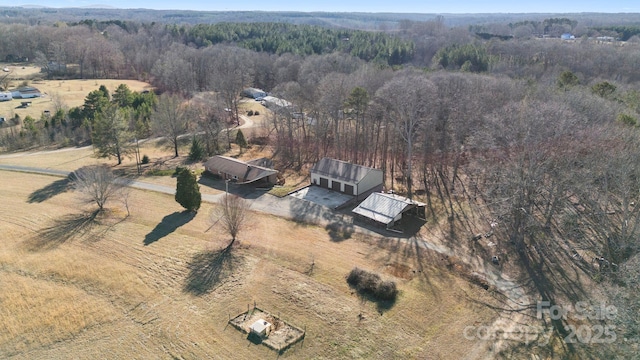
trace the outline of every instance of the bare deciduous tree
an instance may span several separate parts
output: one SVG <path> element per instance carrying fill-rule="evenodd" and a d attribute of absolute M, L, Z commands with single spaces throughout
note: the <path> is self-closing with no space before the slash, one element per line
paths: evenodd
<path fill-rule="evenodd" d="M 114 174 L 108 166 L 104 165 L 96 165 L 83 167 L 77 170 L 73 174 L 73 180 L 74 188 L 80 195 L 83 200 L 88 203 L 95 203 L 98 207 L 98 213 L 103 211 L 107 202 L 119 197 L 123 192 L 125 182 Z"/>
<path fill-rule="evenodd" d="M 416 72 L 407 71 L 398 75 L 378 90 L 377 97 L 380 103 L 384 104 L 389 115 L 397 132 L 405 143 L 405 158 L 406 163 L 403 169 L 407 180 L 408 197 L 412 199 L 412 163 L 414 146 L 416 139 L 430 116 L 430 112 L 432 105 L 430 101 L 435 98 L 436 89 L 432 82 L 423 74 Z"/>
<path fill-rule="evenodd" d="M 152 118 L 152 128 L 157 135 L 164 136 L 169 142 L 173 148 L 175 157 L 179 156 L 178 150 L 179 144 L 179 136 L 184 134 L 188 131 L 189 110 L 183 103 L 180 97 L 173 95 L 162 95 L 159 100 Z"/>
<path fill-rule="evenodd" d="M 250 204 L 244 199 L 234 195 L 228 194 L 226 193 L 221 205 L 218 210 L 213 212 L 211 218 L 214 224 L 219 221 L 221 221 L 226 233 L 230 235 L 233 238 L 226 248 L 230 248 L 236 240 L 239 233 L 245 224 Z"/>
<path fill-rule="evenodd" d="M 212 67 L 216 70 L 213 87 L 218 91 L 224 101 L 226 107 L 232 110 L 230 114 L 238 125 L 238 102 L 239 94 L 246 85 L 252 76 L 253 72 L 247 50 L 242 49 L 235 47 L 220 46 L 215 48 L 218 52 L 215 58 L 215 62 Z"/>
<path fill-rule="evenodd" d="M 164 54 L 155 64 L 152 70 L 152 74 L 156 76 L 160 84 L 162 89 L 179 93 L 186 96 L 194 90 L 196 82 L 194 72 L 191 64 L 183 58 L 187 50 L 183 45 L 178 44 L 174 44 L 171 49 Z"/>
<path fill-rule="evenodd" d="M 610 284 L 606 289 L 609 294 L 616 309 L 616 315 L 613 320 L 617 326 L 616 331 L 619 337 L 626 340 L 615 343 L 621 358 L 632 358 L 637 355 L 637 347 L 635 350 L 633 345 L 640 342 L 640 319 L 637 314 L 640 310 L 640 298 L 636 294 L 636 290 L 640 284 L 640 255 L 636 255 L 624 264 L 620 266 L 619 277 L 623 282 L 620 281 L 614 284 Z"/>
<path fill-rule="evenodd" d="M 211 156 L 219 153 L 222 133 L 225 127 L 225 117 L 224 106 L 221 100 L 216 95 L 211 99 L 207 99 L 201 106 L 197 107 L 196 114 L 197 128 L 201 133 L 203 138 L 207 156 Z"/>
<path fill-rule="evenodd" d="M 7 73 L 0 74 L 0 90 L 4 91 L 8 89 L 9 88 L 11 84 L 12 78 L 10 75 L 12 74 L 11 72 L 7 72 Z"/>

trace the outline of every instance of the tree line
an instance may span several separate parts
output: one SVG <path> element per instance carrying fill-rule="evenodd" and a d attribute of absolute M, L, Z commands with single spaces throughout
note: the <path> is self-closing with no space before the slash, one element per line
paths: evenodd
<path fill-rule="evenodd" d="M 270 91 L 278 82 L 278 59 L 284 56 L 301 64 L 304 58 L 313 55 L 325 55 L 338 52 L 354 56 L 382 67 L 413 66 L 434 69 L 443 68 L 506 75 L 515 78 L 554 78 L 560 71 L 571 70 L 589 81 L 600 78 L 633 84 L 639 80 L 634 68 L 639 54 L 632 37 L 629 46 L 604 45 L 585 39 L 571 43 L 556 41 L 541 41 L 534 36 L 539 26 L 523 23 L 513 28 L 503 24 L 486 25 L 483 31 L 495 35 L 514 35 L 510 40 L 484 39 L 476 35 L 478 29 L 448 28 L 441 19 L 423 22 L 405 21 L 398 32 L 372 32 L 324 28 L 319 26 L 263 23 L 233 23 L 182 25 L 111 20 L 107 21 L 88 20 L 71 23 L 59 22 L 49 25 L 0 24 L 0 59 L 12 62 L 30 60 L 43 68 L 43 78 L 133 78 L 151 82 L 159 88 L 177 92 L 204 91 L 210 89 L 210 76 L 202 72 L 224 59 L 208 59 L 211 55 L 219 56 L 219 49 L 240 47 L 244 49 L 243 72 L 256 74 L 251 85 Z M 561 19 L 548 22 L 547 26 L 559 25 L 580 28 L 582 23 Z"/>
<path fill-rule="evenodd" d="M 389 65 L 399 65 L 409 62 L 413 55 L 413 43 L 385 33 L 343 29 L 333 29 L 307 25 L 296 25 L 284 23 L 219 23 L 217 24 L 200 24 L 190 27 L 173 25 L 170 30 L 172 34 L 181 35 L 186 44 L 192 43 L 199 47 L 204 47 L 219 43 L 234 44 L 254 51 L 280 55 L 284 53 L 291 53 L 297 55 L 307 55 L 331 53 L 337 51 L 348 53 L 367 61 L 375 61 Z"/>
<path fill-rule="evenodd" d="M 594 29 L 601 31 L 613 32 L 616 33 L 618 38 L 623 41 L 627 41 L 634 36 L 640 35 L 640 26 L 606 26 L 602 27 L 595 27 Z"/>

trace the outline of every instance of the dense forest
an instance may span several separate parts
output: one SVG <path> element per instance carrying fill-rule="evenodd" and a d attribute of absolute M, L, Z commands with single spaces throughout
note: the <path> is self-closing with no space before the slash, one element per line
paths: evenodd
<path fill-rule="evenodd" d="M 367 61 L 380 62 L 389 65 L 398 65 L 409 62 L 413 55 L 413 43 L 379 32 L 354 31 L 350 30 L 334 30 L 315 26 L 301 25 L 293 25 L 282 23 L 220 23 L 211 25 L 197 25 L 189 28 L 181 27 L 172 29 L 172 33 L 183 35 L 185 44 L 194 44 L 199 48 L 222 43 L 232 43 L 254 51 L 280 55 L 286 53 L 303 56 L 308 55 L 330 53 L 337 51 L 347 53 Z"/>
<path fill-rule="evenodd" d="M 628 357 L 635 353 L 632 344 L 640 339 L 638 286 L 640 218 L 640 183 L 640 131 L 637 124 L 640 113 L 640 44 L 632 23 L 614 25 L 585 21 L 583 16 L 575 18 L 522 19 L 460 27 L 449 27 L 442 18 L 399 21 L 397 28 L 372 32 L 275 23 L 170 24 L 126 21 L 81 21 L 46 24 L 0 23 L 0 59 L 35 62 L 43 68 L 43 78 L 133 78 L 151 82 L 162 95 L 132 94 L 124 87 L 115 94 L 100 90 L 89 95 L 82 108 L 60 109 L 57 122 L 25 121 L 21 133 L 5 133 L 0 145 L 11 150 L 56 142 L 110 144 L 137 137 L 160 135 L 175 139 L 182 133 L 200 131 L 208 156 L 222 152 L 228 147 L 221 135 L 228 122 L 224 109 L 237 108 L 238 95 L 245 86 L 259 87 L 294 104 L 273 112 L 261 137 L 246 140 L 250 143 L 270 145 L 278 168 L 302 169 L 326 156 L 383 169 L 388 187 L 410 197 L 419 196 L 451 224 L 451 242 L 475 230 L 467 211 L 495 224 L 500 250 L 522 269 L 528 290 L 537 298 L 556 303 L 568 300 L 575 302 L 603 296 L 619 310 L 615 321 L 619 343 L 581 348 L 565 342 L 557 346 L 579 358 Z M 206 104 L 181 115 L 180 99 L 190 99 L 203 92 L 216 92 Z M 566 273 L 567 269 L 587 276 L 599 285 L 594 289 L 581 289 Z M 559 339 L 566 338 L 566 321 L 552 322 Z M 598 37 L 613 36 L 627 41 L 600 41 Z M 564 32 L 576 35 L 569 42 L 559 38 Z M 177 127 L 169 128 L 169 119 L 181 119 Z"/>

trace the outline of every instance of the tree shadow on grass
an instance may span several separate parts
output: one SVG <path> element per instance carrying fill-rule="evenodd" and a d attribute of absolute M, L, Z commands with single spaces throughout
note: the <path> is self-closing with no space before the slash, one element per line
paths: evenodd
<path fill-rule="evenodd" d="M 75 237 L 83 235 L 90 231 L 95 226 L 100 224 L 96 219 L 99 213 L 97 210 L 89 213 L 75 214 L 71 214 L 55 220 L 53 225 L 40 231 L 33 237 L 25 241 L 25 245 L 28 250 L 32 251 L 51 250 L 61 245 Z"/>
<path fill-rule="evenodd" d="M 40 203 L 45 201 L 57 195 L 65 192 L 69 190 L 71 187 L 72 180 L 70 175 L 68 177 L 61 179 L 55 181 L 51 183 L 40 189 L 36 190 L 30 194 L 28 199 L 28 203 Z"/>
<path fill-rule="evenodd" d="M 354 224 L 350 223 L 339 221 L 341 222 L 334 222 L 329 224 L 324 227 L 333 242 L 340 242 L 351 238 L 355 231 Z"/>
<path fill-rule="evenodd" d="M 391 309 L 396 303 L 396 299 L 391 299 L 393 300 L 377 300 L 375 301 L 377 310 L 381 315 L 385 312 Z"/>
<path fill-rule="evenodd" d="M 202 252 L 194 256 L 188 266 L 189 272 L 184 289 L 185 292 L 200 296 L 207 293 L 233 273 L 241 260 L 241 257 L 233 253 L 230 245 L 220 250 Z"/>
<path fill-rule="evenodd" d="M 150 233 L 146 235 L 143 242 L 145 246 L 149 245 L 159 240 L 175 231 L 178 228 L 184 225 L 190 221 L 194 218 L 196 213 L 187 211 L 182 212 L 175 212 L 169 215 L 165 216 L 162 220 Z"/>
<path fill-rule="evenodd" d="M 358 297 L 362 303 L 369 302 L 376 304 L 376 309 L 381 316 L 387 311 L 391 309 L 396 304 L 397 298 L 387 299 L 380 299 L 370 292 L 366 291 L 358 290 L 356 287 L 350 286 L 350 288 L 357 292 Z"/>
<path fill-rule="evenodd" d="M 263 340 L 263 338 L 256 334 L 250 331 L 247 337 L 247 341 L 248 339 L 252 344 L 257 345 L 258 345 L 262 344 Z"/>

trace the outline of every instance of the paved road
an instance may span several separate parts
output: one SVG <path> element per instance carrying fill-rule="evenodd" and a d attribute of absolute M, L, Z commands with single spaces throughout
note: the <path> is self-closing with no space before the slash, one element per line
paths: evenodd
<path fill-rule="evenodd" d="M 327 224 L 339 218 L 333 217 L 330 209 L 298 199 L 289 197 L 279 198 L 260 190 L 257 190 L 248 194 L 247 199 L 251 204 L 251 209 L 257 211 L 291 219 L 303 220 L 320 224 Z M 0 164 L 0 170 L 32 173 L 62 177 L 67 177 L 71 172 L 63 170 L 49 169 L 15 165 Z M 136 180 L 131 181 L 127 181 L 127 185 L 133 188 L 175 195 L 175 187 L 160 185 Z M 202 194 L 202 200 L 211 203 L 219 203 L 223 200 L 224 193 L 215 195 L 207 194 Z"/>
<path fill-rule="evenodd" d="M 17 158 L 27 156 L 42 155 L 54 153 L 66 152 L 84 150 L 92 148 L 92 144 L 88 146 L 78 147 L 69 147 L 55 150 L 51 150 L 28 152 L 20 152 L 0 155 L 0 159 L 6 159 Z M 243 121 L 242 125 L 230 128 L 223 129 L 222 132 L 235 130 L 240 129 L 245 129 L 252 128 L 257 126 L 252 119 L 244 115 L 238 115 Z M 162 139 L 162 137 L 151 138 L 143 139 L 139 140 L 139 143 L 149 142 L 153 142 Z M 188 134 L 184 134 L 179 136 L 179 138 L 184 138 L 194 136 L 193 132 Z M 198 134 L 202 134 L 205 132 L 200 132 Z M 36 171 L 27 171 L 30 172 L 38 172 Z M 60 175 L 58 174 L 49 174 L 52 175 Z M 13 170 L 16 171 L 23 171 L 21 170 Z"/>
<path fill-rule="evenodd" d="M 0 155 L 0 159 L 5 159 L 22 157 L 27 156 L 41 155 L 54 153 L 67 152 L 72 151 L 83 150 L 92 148 L 92 146 L 86 146 L 84 147 L 71 147 L 54 150 L 39 151 L 31 152 L 22 152 L 6 154 Z"/>
<path fill-rule="evenodd" d="M 16 165 L 4 165 L 0 164 L 0 170 L 16 171 L 20 172 L 35 173 L 47 175 L 60 176 L 64 177 L 69 175 L 69 171 L 62 170 L 48 169 L 41 168 L 31 167 Z"/>

